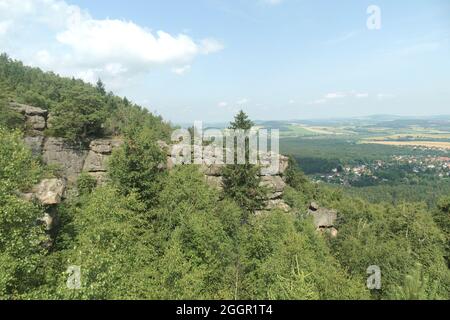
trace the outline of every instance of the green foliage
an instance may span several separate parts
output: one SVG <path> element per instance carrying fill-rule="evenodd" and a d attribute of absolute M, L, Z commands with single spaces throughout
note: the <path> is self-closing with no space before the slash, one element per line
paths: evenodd
<path fill-rule="evenodd" d="M 66 214 L 71 214 L 72 220 L 66 228 L 74 230 L 72 237 L 65 240 L 70 243 L 65 250 L 59 252 L 63 258 L 63 264 L 55 264 L 53 273 L 55 276 L 51 279 L 50 296 L 67 299 L 107 299 L 140 298 L 134 295 L 131 280 L 140 272 L 145 274 L 145 270 L 152 264 L 154 255 L 149 234 L 142 226 L 143 222 L 143 216 L 137 213 L 143 212 L 143 207 L 133 194 L 122 196 L 113 187 L 97 188 L 79 207 L 73 206 Z M 67 274 L 64 273 L 70 265 L 81 267 L 81 290 L 69 290 L 66 285 Z M 135 281 L 141 281 L 138 277 Z"/>
<path fill-rule="evenodd" d="M 270 298 L 283 299 L 359 299 L 367 297 L 367 293 L 363 286 L 365 282 L 358 279 L 351 279 L 330 254 L 324 240 L 317 235 L 310 222 L 281 212 L 275 212 L 262 216 L 252 217 L 245 227 L 240 240 L 242 250 L 239 268 L 242 280 L 239 288 L 240 298 L 249 299 L 265 299 Z"/>
<path fill-rule="evenodd" d="M 95 87 L 80 80 L 63 78 L 50 72 L 46 74 L 39 69 L 25 66 L 20 62 L 13 60 L 3 53 L 0 57 L 0 111 L 2 115 L 0 125 L 16 126 L 22 123 L 17 114 L 12 113 L 4 107 L 2 101 L 6 99 L 28 104 L 45 109 L 50 111 L 52 115 L 49 122 L 48 134 L 65 138 L 70 143 L 84 143 L 91 138 L 106 135 L 119 135 L 141 130 L 145 126 L 153 128 L 161 136 L 168 138 L 171 126 L 163 122 L 161 118 L 153 115 L 147 110 L 132 104 L 125 98 L 123 99 L 106 92 L 104 84 L 99 80 Z"/>
<path fill-rule="evenodd" d="M 124 144 L 118 149 L 114 151 L 109 163 L 109 173 L 113 182 L 126 194 L 134 192 L 137 192 L 145 202 L 152 204 L 157 200 L 156 197 L 161 187 L 160 179 L 164 174 L 162 170 L 166 160 L 165 156 L 155 141 L 155 133 L 150 129 L 146 128 L 126 140 Z"/>
<path fill-rule="evenodd" d="M 438 204 L 438 209 L 444 213 L 450 214 L 450 196 L 448 196 L 441 199 L 440 200 Z"/>
<path fill-rule="evenodd" d="M 21 114 L 13 110 L 8 106 L 9 98 L 9 91 L 4 83 L 0 79 L 0 116 L 1 114 L 0 121 L 0 127 L 8 128 L 12 129 L 16 128 L 20 128 L 23 124 L 24 120 Z"/>
<path fill-rule="evenodd" d="M 96 84 L 96 89 L 102 96 L 106 95 L 106 91 L 105 86 L 101 80 L 102 79 L 98 79 L 97 83 Z"/>
<path fill-rule="evenodd" d="M 47 240 L 44 229 L 37 222 L 44 214 L 41 209 L 34 205 L 18 198 L 16 192 L 22 189 L 27 188 L 37 181 L 40 171 L 38 164 L 32 159 L 31 152 L 22 144 L 20 132 L 10 132 L 0 128 L 0 299 L 7 299 L 18 298 L 27 291 L 40 283 L 42 275 L 38 268 L 44 253 L 43 242 Z"/>
<path fill-rule="evenodd" d="M 258 166 L 249 163 L 249 142 L 247 137 L 245 140 L 245 164 L 236 164 L 228 165 L 222 170 L 224 190 L 226 195 L 232 199 L 242 208 L 248 212 L 252 213 L 261 209 L 264 205 L 264 199 L 267 192 L 266 188 L 260 185 L 261 180 L 259 175 L 260 169 Z M 241 110 L 235 117 L 234 121 L 230 123 L 229 129 L 236 130 L 242 130 L 246 132 L 252 128 L 253 122 L 249 120 L 247 115 Z M 234 162 L 237 163 L 237 156 L 235 151 L 234 154 Z M 234 144 L 238 144 L 236 140 Z"/>
<path fill-rule="evenodd" d="M 240 110 L 238 114 L 237 114 L 234 119 L 235 120 L 230 123 L 229 129 L 238 130 L 238 129 L 247 131 L 251 129 L 252 128 L 254 124 L 243 111 L 244 110 Z"/>
<path fill-rule="evenodd" d="M 441 299 L 445 299 L 445 297 L 440 296 L 438 290 L 439 285 L 436 282 L 430 283 L 429 277 L 422 270 L 422 264 L 416 264 L 415 268 L 404 277 L 404 282 L 401 286 L 399 285 L 394 288 L 392 293 L 389 298 L 399 300 L 422 300 Z"/>
<path fill-rule="evenodd" d="M 157 232 L 160 238 L 162 257 L 158 264 L 161 275 L 158 279 L 159 294 L 158 298 L 225 299 L 231 299 L 233 294 L 232 285 L 233 274 L 231 268 L 235 259 L 235 241 L 242 214 L 238 207 L 226 200 L 219 201 L 219 194 L 206 185 L 203 176 L 195 166 L 190 167 L 176 167 L 170 174 L 160 195 L 161 206 L 153 212 L 156 217 L 155 224 Z"/>
<path fill-rule="evenodd" d="M 296 190 L 302 190 L 304 186 L 308 184 L 308 180 L 304 173 L 298 169 L 298 165 L 294 157 L 290 156 L 288 162 L 288 167 L 284 174 L 286 183 Z"/>
<path fill-rule="evenodd" d="M 82 195 L 90 194 L 95 188 L 97 184 L 97 183 L 96 179 L 92 176 L 85 172 L 84 172 L 79 175 L 79 176 L 77 180 L 77 186 L 79 194 Z"/>
<path fill-rule="evenodd" d="M 105 120 L 105 112 L 102 107 L 102 102 L 100 97 L 93 90 L 75 82 L 71 87 L 61 91 L 62 101 L 52 109 L 52 116 L 50 120 L 51 128 L 48 130 L 50 134 L 64 138 L 68 141 L 73 143 L 86 141 L 90 137 L 100 136 L 102 133 L 102 124 Z"/>
<path fill-rule="evenodd" d="M 261 209 L 264 205 L 264 200 L 267 190 L 260 186 L 259 168 L 256 166 L 248 164 L 241 165 L 228 165 L 222 170 L 224 190 L 226 195 L 232 199 L 242 208 L 249 212 L 254 212 Z"/>
<path fill-rule="evenodd" d="M 248 164 L 227 166 L 224 170 L 224 194 L 210 188 L 196 166 L 178 166 L 169 172 L 163 170 L 167 158 L 155 141 L 169 139 L 171 126 L 141 107 L 107 92 L 100 79 L 95 87 L 75 79 L 66 79 L 28 67 L 1 54 L 0 59 L 0 163 L 0 299 L 369 299 L 449 299 L 450 286 L 449 261 L 450 200 L 447 196 L 435 204 L 403 203 L 400 196 L 389 204 L 372 199 L 376 204 L 348 195 L 348 191 L 310 182 L 291 159 L 284 177 L 288 185 L 283 198 L 293 208 L 291 213 L 274 211 L 269 214 L 254 215 L 250 213 L 262 208 L 266 190 L 260 186 L 259 167 Z M 51 110 L 52 116 L 50 133 L 75 143 L 82 143 L 101 135 L 122 135 L 126 142 L 112 154 L 109 166 L 111 183 L 96 189 L 95 179 L 85 172 L 78 178 L 78 187 L 81 197 L 68 199 L 52 210 L 60 219 L 60 229 L 54 231 L 54 243 L 50 252 L 44 246 L 49 240 L 44 228 L 38 221 L 45 214 L 41 208 L 16 196 L 21 191 L 26 191 L 42 177 L 52 176 L 51 167 L 42 169 L 22 141 L 21 132 L 7 129 L 19 125 L 18 119 L 6 106 L 11 99 Z M 307 147 L 304 156 L 309 157 L 325 145 L 332 144 L 339 156 L 321 151 L 321 155 L 332 163 L 336 159 L 348 161 L 357 154 L 367 151 L 366 157 L 372 157 L 378 147 L 315 139 L 301 142 Z M 338 209 L 338 236 L 334 239 L 318 233 L 307 213 L 308 205 L 313 199 L 324 207 Z M 380 265 L 382 273 L 382 290 L 369 292 L 366 288 L 366 270 L 369 265 Z M 66 286 L 68 266 L 80 266 L 82 289 L 73 291 Z M 230 125 L 231 129 L 250 130 L 253 124 L 242 110 Z"/>
<path fill-rule="evenodd" d="M 42 272 L 39 268 L 44 257 L 45 251 L 43 244 L 47 239 L 43 226 L 37 224 L 37 220 L 45 214 L 39 208 L 30 203 L 20 199 L 16 196 L 0 193 L 0 299 L 13 299 L 18 298 L 32 288 L 42 283 L 43 277 Z"/>
<path fill-rule="evenodd" d="M 369 265 L 379 265 L 382 271 L 382 291 L 373 294 L 382 298 L 388 298 L 404 280 L 404 276 L 410 273 L 418 262 L 423 266 L 423 271 L 429 279 L 438 280 L 439 288 L 427 288 L 426 292 L 436 290 L 441 298 L 447 298 L 450 286 L 450 273 L 445 260 L 445 236 L 435 223 L 425 207 L 417 204 L 405 204 L 395 207 L 384 205 L 371 205 L 360 200 L 345 199 L 339 203 L 335 203 L 333 207 L 338 208 L 340 213 L 340 221 L 338 225 L 339 235 L 332 243 L 332 247 L 339 261 L 346 267 L 352 270 L 352 274 L 362 275 Z M 430 286 L 435 284 L 430 282 Z"/>
<path fill-rule="evenodd" d="M 30 150 L 26 147 L 22 141 L 22 136 L 20 132 L 14 130 L 13 132 L 0 128 L 0 193 L 6 193 L 10 194 L 16 191 L 29 188 L 38 181 L 41 169 L 37 161 L 33 158 Z"/>
<path fill-rule="evenodd" d="M 450 269 L 450 197 L 446 196 L 439 200 L 438 206 L 438 210 L 435 210 L 433 216 L 436 223 L 443 233 L 446 238 L 445 254 L 445 258 L 447 262 L 447 265 Z"/>

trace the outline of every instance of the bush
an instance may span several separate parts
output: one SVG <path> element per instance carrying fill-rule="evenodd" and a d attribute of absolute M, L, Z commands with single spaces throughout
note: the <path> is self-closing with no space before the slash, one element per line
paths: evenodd
<path fill-rule="evenodd" d="M 97 184 L 97 183 L 96 179 L 87 173 L 85 172 L 84 172 L 79 175 L 77 182 L 77 186 L 79 194 L 82 195 L 90 194 L 95 188 Z"/>

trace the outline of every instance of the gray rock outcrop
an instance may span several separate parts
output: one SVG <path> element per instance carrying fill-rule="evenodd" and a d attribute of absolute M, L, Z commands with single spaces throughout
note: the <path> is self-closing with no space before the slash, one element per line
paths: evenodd
<path fill-rule="evenodd" d="M 65 191 L 66 185 L 65 180 L 53 178 L 55 179 L 46 179 L 42 180 L 39 184 L 34 187 L 32 192 L 34 196 L 41 204 L 46 205 L 55 205 L 61 203 Z"/>
<path fill-rule="evenodd" d="M 191 151 L 191 156 L 186 159 L 182 155 L 183 150 L 178 146 L 170 146 L 166 143 L 162 141 L 156 142 L 165 153 L 167 158 L 165 166 L 168 170 L 172 169 L 176 163 L 198 163 L 199 169 L 205 175 L 205 180 L 210 186 L 219 190 L 223 190 L 223 181 L 222 170 L 227 165 L 223 163 L 223 154 L 228 150 L 210 146 L 199 147 L 194 145 Z M 290 211 L 290 207 L 282 200 L 283 193 L 286 186 L 284 179 L 284 174 L 288 166 L 288 158 L 282 155 L 275 154 L 270 152 L 261 158 L 259 164 L 261 167 L 260 173 L 261 179 L 261 185 L 266 187 L 268 191 L 267 197 L 265 200 L 266 206 L 265 210 L 257 212 L 259 214 L 265 211 L 269 211 L 277 209 L 285 211 Z M 272 163 L 278 164 L 278 167 L 270 166 Z M 278 157 L 278 162 L 273 161 L 274 157 Z"/>
<path fill-rule="evenodd" d="M 337 236 L 338 231 L 335 227 L 337 218 L 337 211 L 335 210 L 325 208 L 321 208 L 316 202 L 312 202 L 308 211 L 308 214 L 313 217 L 313 221 L 314 225 L 318 231 L 323 232 L 330 234 L 330 236 L 335 237 Z"/>
<path fill-rule="evenodd" d="M 85 172 L 94 177 L 99 185 L 104 184 L 107 180 L 108 161 L 114 149 L 119 147 L 123 142 L 119 139 L 98 139 L 91 141 L 88 147 L 70 145 L 60 138 L 44 136 L 45 129 L 49 128 L 52 116 L 45 110 L 27 105 L 15 103 L 11 103 L 11 107 L 23 114 L 27 127 L 27 134 L 24 141 L 36 156 L 42 156 L 43 161 L 48 165 L 52 165 L 59 169 L 62 176 L 66 179 L 69 185 L 75 184 L 80 174 Z M 266 201 L 267 210 L 280 209 L 285 211 L 289 210 L 289 206 L 281 199 L 286 185 L 283 179 L 284 173 L 288 165 L 287 157 L 269 152 L 263 155 L 259 160 L 261 180 L 261 185 L 267 187 L 268 193 Z M 213 187 L 219 190 L 223 190 L 223 183 L 222 170 L 225 165 L 222 157 L 225 150 L 212 146 L 194 146 L 192 153 L 192 163 L 202 163 L 199 168 L 205 177 L 205 181 Z M 52 196 L 51 191 L 45 192 L 45 188 L 56 188 L 56 184 L 51 185 L 50 181 L 43 181 L 40 187 L 41 192 L 39 196 L 44 204 L 49 205 L 57 204 L 60 200 L 57 195 Z M 170 146 L 161 140 L 157 142 L 166 155 L 166 163 L 161 166 L 170 171 L 179 160 L 172 157 L 172 150 L 175 146 Z M 272 162 L 275 156 L 278 162 Z"/>
<path fill-rule="evenodd" d="M 96 179 L 98 185 L 103 185 L 107 180 L 108 161 L 114 149 L 120 147 L 123 142 L 119 139 L 98 139 L 91 141 L 89 147 L 89 151 L 84 162 L 83 170 Z"/>
<path fill-rule="evenodd" d="M 23 138 L 25 143 L 31 150 L 33 155 L 36 156 L 41 156 L 43 151 L 44 137 L 42 136 L 27 136 Z"/>
<path fill-rule="evenodd" d="M 10 103 L 11 108 L 24 116 L 25 124 L 27 131 L 29 136 L 43 136 L 43 132 L 46 128 L 46 125 L 48 113 L 46 110 L 23 104 L 16 103 L 12 102 L 14 103 Z"/>
<path fill-rule="evenodd" d="M 42 155 L 44 162 L 47 164 L 56 166 L 62 170 L 62 173 L 70 183 L 76 182 L 78 175 L 82 172 L 84 164 L 88 151 L 80 147 L 75 147 L 65 143 L 63 139 L 59 138 L 50 137 L 45 140 Z"/>
<path fill-rule="evenodd" d="M 267 188 L 269 192 L 268 195 L 268 199 L 278 199 L 282 197 L 286 184 L 281 176 L 262 176 L 261 179 L 261 186 L 263 186 Z"/>

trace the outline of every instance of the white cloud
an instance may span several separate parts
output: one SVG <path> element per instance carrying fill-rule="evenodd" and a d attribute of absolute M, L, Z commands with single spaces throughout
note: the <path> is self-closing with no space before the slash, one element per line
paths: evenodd
<path fill-rule="evenodd" d="M 369 97 L 369 93 L 362 92 L 358 92 L 353 90 L 354 91 L 346 92 L 333 92 L 325 94 L 323 97 L 312 101 L 309 104 L 311 105 L 324 104 L 328 102 L 334 101 L 339 99 L 350 98 L 362 99 L 367 98 Z"/>
<path fill-rule="evenodd" d="M 224 108 L 228 106 L 228 103 L 224 101 L 223 102 L 219 102 L 218 105 L 219 107 Z"/>
<path fill-rule="evenodd" d="M 173 72 L 179 75 L 183 75 L 188 72 L 191 68 L 191 65 L 186 65 L 182 67 L 178 67 L 172 68 L 172 70 Z"/>
<path fill-rule="evenodd" d="M 113 19 L 95 19 L 87 11 L 61 0 L 0 0 L 0 44 L 7 53 L 28 63 L 49 70 L 53 70 L 67 76 L 79 76 L 88 81 L 95 81 L 100 77 L 108 83 L 108 79 L 118 81 L 118 77 L 125 79 L 147 72 L 158 66 L 166 66 L 177 74 L 182 74 L 189 70 L 191 61 L 199 56 L 214 53 L 223 49 L 223 45 L 217 40 L 210 38 L 197 41 L 184 34 L 173 35 L 163 31 L 153 31 L 129 21 Z M 15 31 L 6 33 L 10 28 Z"/>
<path fill-rule="evenodd" d="M 290 104 L 294 104 L 295 102 L 295 100 L 291 99 L 287 102 Z"/>
<path fill-rule="evenodd" d="M 346 97 L 347 95 L 346 93 L 338 92 L 331 92 L 333 93 L 329 93 L 325 95 L 325 99 L 337 99 Z"/>
<path fill-rule="evenodd" d="M 246 98 L 244 98 L 239 100 L 235 103 L 238 105 L 244 105 L 248 103 L 250 101 Z"/>
<path fill-rule="evenodd" d="M 208 38 L 209 39 L 204 39 L 200 42 L 201 44 L 201 53 L 206 54 L 214 53 L 220 51 L 224 49 L 224 45 L 219 41 L 214 39 Z"/>

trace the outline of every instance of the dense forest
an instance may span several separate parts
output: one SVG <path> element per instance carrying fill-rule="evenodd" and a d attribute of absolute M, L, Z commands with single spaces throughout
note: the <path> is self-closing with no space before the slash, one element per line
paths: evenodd
<path fill-rule="evenodd" d="M 225 170 L 226 181 L 223 192 L 209 187 L 196 166 L 178 166 L 169 172 L 160 167 L 163 156 L 157 144 L 158 139 L 168 141 L 174 126 L 128 100 L 107 92 L 101 81 L 94 86 L 75 79 L 68 79 L 30 67 L 1 54 L 0 66 L 0 299 L 450 299 L 449 247 L 450 225 L 450 197 L 443 197 L 431 208 L 423 203 L 404 200 L 386 202 L 368 201 L 334 188 L 312 183 L 298 168 L 292 158 L 284 178 L 288 186 L 283 198 L 291 208 L 290 212 L 274 210 L 264 214 L 254 214 L 261 204 L 257 200 L 262 192 L 253 165 L 229 165 Z M 28 190 L 42 178 L 57 174 L 57 170 L 46 165 L 27 148 L 22 139 L 26 129 L 20 114 L 9 108 L 10 100 L 50 110 L 52 126 L 44 134 L 64 138 L 70 144 L 82 145 L 97 137 L 121 136 L 125 143 L 113 153 L 109 166 L 110 182 L 98 188 L 85 174 L 80 176 L 73 192 L 56 208 L 60 221 L 53 246 L 49 248 L 43 245 L 47 236 L 45 228 L 36 222 L 45 212 L 41 205 L 22 199 L 18 193 Z M 307 211 L 312 201 L 338 211 L 338 237 L 317 232 Z M 382 277 L 382 288 L 369 290 L 366 285 L 368 266 L 380 266 Z M 73 264 L 81 267 L 81 289 L 74 290 L 67 287 L 67 268 Z M 241 112 L 229 127 L 247 130 L 253 123 Z"/>

